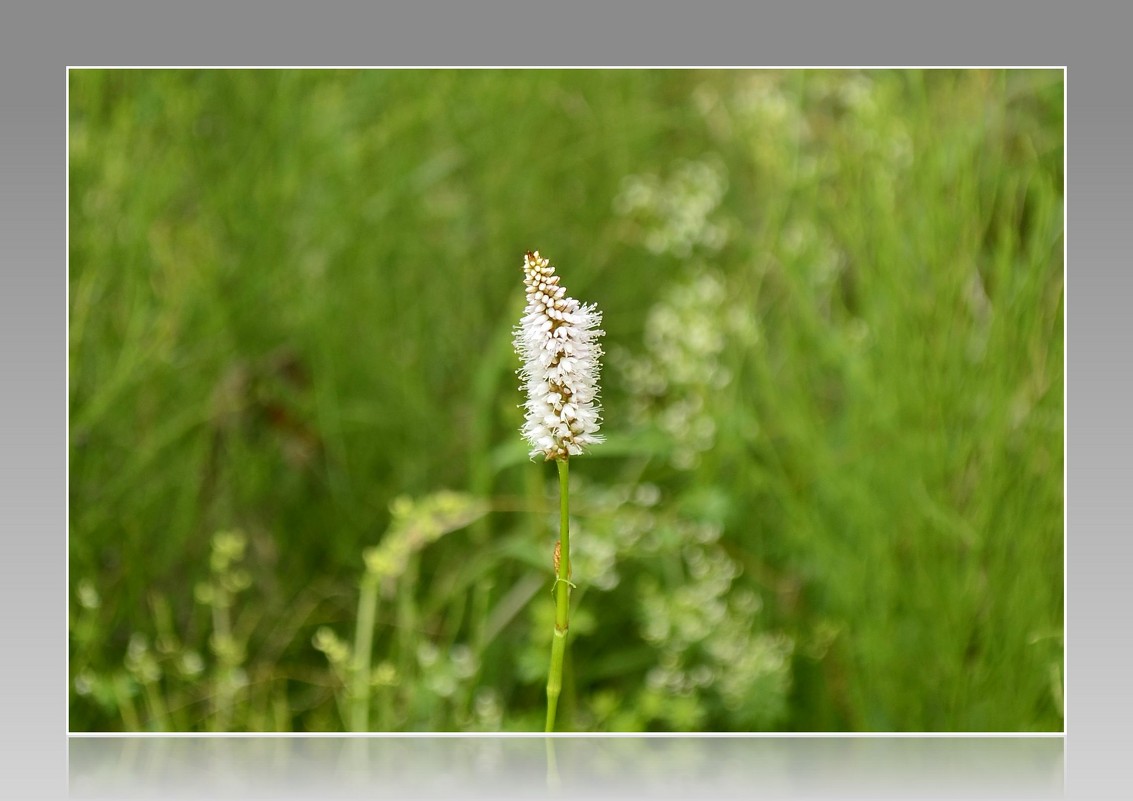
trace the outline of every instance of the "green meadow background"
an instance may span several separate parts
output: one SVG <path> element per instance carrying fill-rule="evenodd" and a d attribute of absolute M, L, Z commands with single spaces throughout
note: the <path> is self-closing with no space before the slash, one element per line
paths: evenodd
<path fill-rule="evenodd" d="M 572 462 L 573 608 L 560 731 L 1061 731 L 1063 726 L 1064 84 L 1062 71 L 72 71 L 69 78 L 69 719 L 71 731 L 541 731 L 550 640 L 557 487 L 553 466 L 527 460 L 511 331 L 522 310 L 522 253 L 537 248 L 557 266 L 570 294 L 604 311 L 604 444 Z"/>

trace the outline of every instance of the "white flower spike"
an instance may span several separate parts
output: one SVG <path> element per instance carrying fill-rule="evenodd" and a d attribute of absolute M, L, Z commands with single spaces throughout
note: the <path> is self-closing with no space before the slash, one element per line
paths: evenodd
<path fill-rule="evenodd" d="M 598 382 L 602 349 L 597 339 L 605 334 L 599 327 L 602 315 L 593 304 L 583 305 L 566 294 L 552 265 L 536 251 L 524 254 L 524 269 L 527 303 L 519 325 L 515 330 L 514 345 L 523 365 L 519 372 L 527 397 L 525 405 L 526 419 L 521 431 L 532 447 L 531 458 L 542 453 L 546 460 L 563 460 L 582 453 L 585 446 L 603 441 L 599 434 L 600 411 Z"/>

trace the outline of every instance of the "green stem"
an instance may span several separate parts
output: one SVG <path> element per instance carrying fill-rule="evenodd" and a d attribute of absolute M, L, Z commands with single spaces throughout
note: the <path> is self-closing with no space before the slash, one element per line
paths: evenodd
<path fill-rule="evenodd" d="M 228 723 L 234 696 L 232 679 L 234 666 L 232 656 L 233 641 L 228 611 L 230 600 L 228 594 L 217 584 L 212 612 L 218 669 L 217 673 L 214 706 L 214 724 L 217 731 L 223 732 L 228 730 Z"/>
<path fill-rule="evenodd" d="M 128 679 L 124 674 L 117 675 L 113 682 L 114 693 L 118 708 L 124 722 L 126 731 L 137 732 L 143 731 L 136 709 L 126 686 Z"/>
<path fill-rule="evenodd" d="M 412 708 L 415 694 L 413 684 L 407 680 L 411 676 L 418 642 L 417 629 L 417 611 L 415 593 L 419 568 L 419 553 L 415 551 L 408 557 L 402 575 L 397 582 L 397 607 L 396 618 L 397 626 L 398 678 L 407 683 L 405 703 Z"/>
<path fill-rule="evenodd" d="M 570 570 L 568 508 L 569 488 L 567 458 L 557 460 L 560 489 L 560 556 L 554 589 L 556 600 L 556 615 L 547 688 L 548 705 L 545 732 L 554 732 L 555 715 L 562 684 L 563 663 L 569 619 L 569 582 Z"/>
<path fill-rule="evenodd" d="M 168 710 L 160 691 L 160 687 L 156 682 L 146 681 L 144 685 L 147 706 L 150 711 L 151 730 L 155 725 L 157 730 L 163 732 L 167 730 L 166 721 L 168 714 Z"/>
<path fill-rule="evenodd" d="M 378 599 L 378 580 L 375 576 L 368 574 L 362 580 L 354 645 L 354 662 L 352 696 L 351 730 L 355 732 L 365 732 L 369 730 L 369 711 L 370 705 L 372 642 Z"/>

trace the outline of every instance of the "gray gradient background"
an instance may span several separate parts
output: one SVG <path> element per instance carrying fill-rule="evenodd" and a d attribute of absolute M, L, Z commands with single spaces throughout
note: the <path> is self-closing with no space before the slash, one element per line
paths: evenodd
<path fill-rule="evenodd" d="M 1120 412 L 1130 405 L 1127 307 L 1133 287 L 1127 247 L 1117 238 L 1130 230 L 1129 154 L 1132 78 L 1123 53 L 1128 16 L 1096 5 L 948 3 L 921 10 L 904 3 L 818 4 L 735 10 L 704 2 L 682 5 L 575 3 L 537 12 L 520 3 L 446 7 L 420 2 L 404 13 L 331 3 L 301 6 L 262 0 L 256 3 L 126 4 L 6 3 L 0 13 L 0 350 L 4 372 L 0 429 L 0 505 L 6 553 L 0 563 L 0 609 L 3 615 L 0 797 L 350 797 L 530 797 L 544 792 L 543 738 L 293 739 L 67 738 L 66 611 L 66 65 L 312 65 L 316 64 L 495 65 L 1068 65 L 1067 293 L 1067 735 L 1063 738 L 699 738 L 555 738 L 564 792 L 587 797 L 861 797 L 1023 797 L 1116 798 L 1130 794 L 1133 640 L 1127 595 L 1118 591 L 1133 564 L 1129 454 L 1133 427 Z"/>

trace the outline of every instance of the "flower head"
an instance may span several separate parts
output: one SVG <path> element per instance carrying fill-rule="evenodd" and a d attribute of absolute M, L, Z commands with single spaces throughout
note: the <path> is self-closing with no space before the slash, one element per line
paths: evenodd
<path fill-rule="evenodd" d="M 583 305 L 566 294 L 552 265 L 536 251 L 524 254 L 524 270 L 527 304 L 514 337 L 515 348 L 523 364 L 519 372 L 527 397 L 525 405 L 526 419 L 521 431 L 532 447 L 531 456 L 542 453 L 547 460 L 561 460 L 582 453 L 583 447 L 603 441 L 599 435 L 600 407 L 598 395 L 599 358 L 603 352 L 597 338 L 605 334 L 598 328 L 602 316 L 593 304 Z"/>

